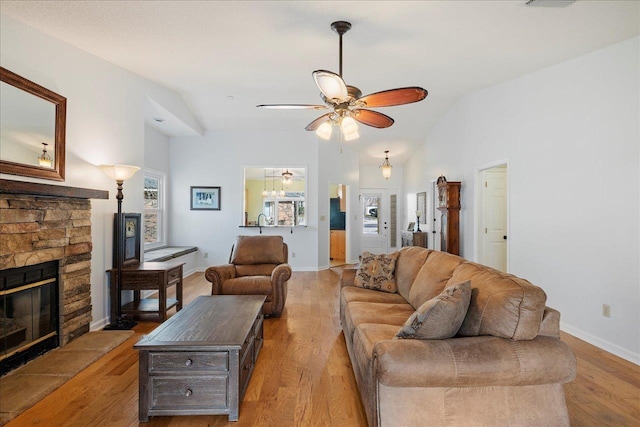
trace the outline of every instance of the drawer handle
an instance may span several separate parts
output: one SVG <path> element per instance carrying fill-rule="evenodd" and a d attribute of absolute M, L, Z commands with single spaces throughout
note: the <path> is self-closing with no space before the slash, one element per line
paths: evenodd
<path fill-rule="evenodd" d="M 193 363 L 194 362 L 190 359 L 187 359 L 185 363 L 185 366 L 191 366 Z"/>
<path fill-rule="evenodd" d="M 191 389 L 187 389 L 185 393 L 185 396 L 188 397 L 192 396 L 193 393 Z"/>

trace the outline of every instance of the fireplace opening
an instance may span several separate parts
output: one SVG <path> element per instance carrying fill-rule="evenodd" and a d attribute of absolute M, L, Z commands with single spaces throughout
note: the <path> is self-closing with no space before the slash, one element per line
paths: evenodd
<path fill-rule="evenodd" d="M 0 271 L 0 376 L 5 374 L 44 353 L 59 346 L 58 285 L 58 261 L 52 261 L 36 265 Z"/>

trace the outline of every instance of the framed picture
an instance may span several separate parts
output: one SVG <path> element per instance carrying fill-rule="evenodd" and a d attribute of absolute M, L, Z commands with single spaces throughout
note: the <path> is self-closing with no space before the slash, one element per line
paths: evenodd
<path fill-rule="evenodd" d="M 141 253 L 140 249 L 141 243 L 141 213 L 122 213 L 122 227 L 119 234 L 116 232 L 117 228 L 117 212 L 114 216 L 114 236 L 113 259 L 113 266 L 117 265 L 116 250 L 118 242 L 116 241 L 119 235 L 124 241 L 123 266 L 139 264 L 141 261 Z"/>
<path fill-rule="evenodd" d="M 220 195 L 221 187 L 200 187 L 192 186 L 190 194 L 190 210 L 220 210 Z"/>
<path fill-rule="evenodd" d="M 407 231 L 414 231 L 415 226 L 415 222 L 409 222 L 409 224 L 407 228 Z"/>
<path fill-rule="evenodd" d="M 417 193 L 417 200 L 416 211 L 420 211 L 420 216 L 422 220 L 423 225 L 426 217 L 427 209 L 426 201 L 427 197 L 426 196 L 426 192 L 420 192 L 422 193 Z"/>

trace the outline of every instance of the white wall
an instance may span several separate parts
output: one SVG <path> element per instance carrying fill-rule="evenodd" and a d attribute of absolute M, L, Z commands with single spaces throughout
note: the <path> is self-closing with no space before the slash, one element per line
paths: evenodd
<path fill-rule="evenodd" d="M 405 167 L 406 192 L 420 191 L 424 183 L 442 173 L 450 180 L 462 180 L 461 240 L 463 257 L 474 259 L 474 194 L 476 170 L 484 165 L 507 159 L 509 168 L 510 254 L 509 271 L 542 287 L 548 295 L 548 305 L 561 311 L 563 330 L 640 364 L 640 335 L 639 212 L 640 176 L 639 39 L 635 38 L 464 97 L 437 126 Z M 611 306 L 611 318 L 601 316 L 603 302 Z"/>
<path fill-rule="evenodd" d="M 109 311 L 108 282 L 105 272 L 112 264 L 113 215 L 117 209 L 116 198 L 116 185 L 96 165 L 114 163 L 121 163 L 141 166 L 145 164 L 145 135 L 143 109 L 147 94 L 153 94 L 178 104 L 182 101 L 175 93 L 156 85 L 120 68 L 5 16 L 0 15 L 0 65 L 67 98 L 66 143 L 66 182 L 57 182 L 2 174 L 1 178 L 104 190 L 109 190 L 110 200 L 92 200 L 92 238 L 93 246 L 91 267 L 92 329 L 100 328 L 107 320 Z M 143 207 L 142 194 L 143 183 L 142 175 L 138 173 L 124 184 L 124 194 L 123 211 L 141 212 Z"/>
<path fill-rule="evenodd" d="M 157 130 L 145 124 L 144 129 L 144 167 L 167 174 L 169 173 L 169 137 Z"/>
<path fill-rule="evenodd" d="M 227 263 L 230 251 L 237 235 L 259 235 L 259 228 L 241 228 L 243 212 L 243 166 L 307 167 L 307 180 L 306 211 L 308 224 L 307 228 L 295 227 L 292 235 L 289 228 L 262 228 L 264 235 L 282 235 L 289 248 L 289 262 L 295 270 L 316 270 L 318 254 L 318 164 L 317 160 L 318 146 L 315 135 L 302 130 L 289 132 L 242 132 L 210 131 L 203 137 L 172 137 L 170 144 L 170 190 L 172 197 L 169 212 L 171 219 L 169 238 L 172 245 L 196 245 L 199 249 L 198 269 L 203 270 L 208 266 Z M 190 211 L 190 186 L 221 186 L 221 211 Z M 208 252 L 208 259 L 203 257 Z"/>

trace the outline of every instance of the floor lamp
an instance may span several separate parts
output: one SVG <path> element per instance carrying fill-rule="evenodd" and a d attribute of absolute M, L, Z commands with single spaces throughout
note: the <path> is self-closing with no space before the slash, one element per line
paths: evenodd
<path fill-rule="evenodd" d="M 102 165 L 100 167 L 104 173 L 117 182 L 117 193 L 116 197 L 118 205 L 115 230 L 116 236 L 116 245 L 115 249 L 116 259 L 116 283 L 112 284 L 116 290 L 116 296 L 115 301 L 111 301 L 111 304 L 116 304 L 117 319 L 110 319 L 110 323 L 103 328 L 106 330 L 128 330 L 133 328 L 137 323 L 122 317 L 121 296 L 122 273 L 124 254 L 124 237 L 122 234 L 122 215 L 123 185 L 124 181 L 132 177 L 140 168 L 136 166 L 124 165 Z"/>

